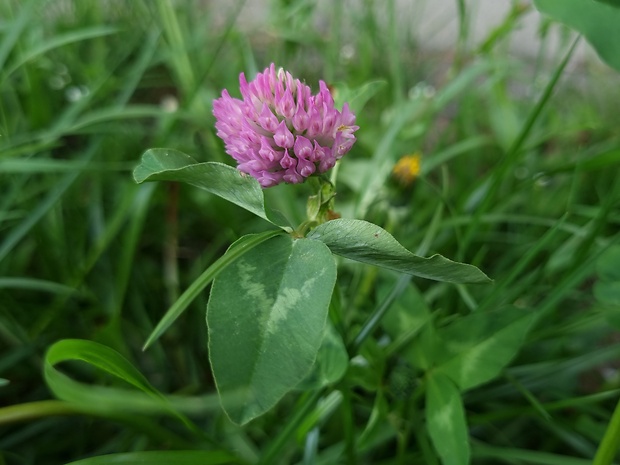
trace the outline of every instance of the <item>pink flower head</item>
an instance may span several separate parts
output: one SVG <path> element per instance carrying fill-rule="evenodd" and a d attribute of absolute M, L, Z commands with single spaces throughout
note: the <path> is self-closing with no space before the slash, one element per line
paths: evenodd
<path fill-rule="evenodd" d="M 263 73 L 259 73 L 254 80 L 248 83 L 243 73 L 239 77 L 242 100 L 232 98 L 226 90 L 213 102 L 213 111 L 216 121 L 217 135 L 224 141 L 226 150 L 238 163 L 238 169 L 256 178 L 263 188 L 283 183 L 301 183 L 312 174 L 323 173 L 332 168 L 339 159 L 350 150 L 356 139 L 354 133 L 359 127 L 355 125 L 355 117 L 346 103 L 340 112 L 334 106 L 334 101 L 327 86 L 323 81 L 319 81 L 319 93 L 312 95 L 310 87 L 300 82 L 282 69 L 277 71 L 272 63 Z"/>

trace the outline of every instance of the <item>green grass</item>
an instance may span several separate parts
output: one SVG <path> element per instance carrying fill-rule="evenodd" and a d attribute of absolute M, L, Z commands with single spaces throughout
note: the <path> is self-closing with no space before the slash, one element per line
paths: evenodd
<path fill-rule="evenodd" d="M 542 49 L 534 61 L 509 56 L 505 47 L 523 19 L 517 8 L 476 52 L 467 49 L 470 17 L 463 1 L 459 37 L 454 56 L 429 53 L 411 38 L 393 2 L 365 2 L 355 11 L 339 0 L 320 8 L 310 1 L 267 1 L 267 25 L 249 35 L 235 22 L 245 2 L 230 2 L 225 10 L 214 10 L 208 2 L 159 0 L 42 2 L 10 0 L 0 3 L 0 377 L 9 383 L 0 383 L 0 464 L 57 464 L 113 453 L 186 450 L 185 463 L 441 464 L 425 428 L 424 401 L 428 373 L 421 369 L 434 331 L 450 330 L 474 314 L 488 315 L 517 308 L 535 316 L 516 358 L 492 380 L 462 393 L 474 464 L 591 464 L 620 396 L 618 302 L 603 294 L 611 278 L 602 270 L 614 266 L 613 248 L 620 244 L 620 125 L 616 97 L 620 77 L 610 69 L 589 65 L 561 65 L 573 42 L 567 38 L 558 57 Z M 203 161 L 231 162 L 215 134 L 211 103 L 224 87 L 236 94 L 238 73 L 255 74 L 273 61 L 316 88 L 318 78 L 333 84 L 339 97 L 368 84 L 366 95 L 358 98 L 358 142 L 339 167 L 337 209 L 344 217 L 366 219 L 385 228 L 410 250 L 426 255 L 437 253 L 476 265 L 496 281 L 490 286 L 457 286 L 416 279 L 395 300 L 384 320 L 361 341 L 359 331 L 397 282 L 396 277 L 369 266 L 342 260 L 330 318 L 357 355 L 343 380 L 321 391 L 289 393 L 272 411 L 241 428 L 232 424 L 218 406 L 208 360 L 205 315 L 207 292 L 202 292 L 156 343 L 143 353 L 142 346 L 170 306 L 239 236 L 268 229 L 269 224 L 212 196 L 182 184 L 135 185 L 130 173 L 147 147 L 172 147 Z M 68 356 L 60 367 L 87 393 L 106 386 L 101 407 L 56 399 L 44 377 L 45 353 L 56 341 L 75 338 L 98 342 L 124 355 L 149 383 L 133 388 Z M 265 192 L 269 204 L 300 223 L 304 217 L 306 186 L 279 186 Z M 401 155 L 422 152 L 422 176 L 409 186 L 400 185 L 389 174 Z M 431 324 L 415 320 L 426 307 Z M 400 317 L 409 325 L 409 334 L 393 322 Z M 467 333 L 452 341 L 467 343 Z"/>

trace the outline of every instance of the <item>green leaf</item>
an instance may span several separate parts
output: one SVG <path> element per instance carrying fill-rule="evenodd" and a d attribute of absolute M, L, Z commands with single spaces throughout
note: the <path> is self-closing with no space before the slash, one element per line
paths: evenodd
<path fill-rule="evenodd" d="M 182 451 L 167 451 L 146 451 L 125 453 L 111 454 L 84 459 L 68 463 L 67 465 L 99 465 L 122 464 L 167 465 L 216 465 L 234 463 L 239 463 L 237 458 L 224 451 L 196 451 L 192 450 Z"/>
<path fill-rule="evenodd" d="M 217 275 L 228 265 L 233 262 L 249 250 L 264 241 L 278 234 L 283 234 L 279 229 L 275 231 L 268 231 L 258 234 L 252 234 L 244 236 L 239 239 L 230 246 L 226 253 L 205 270 L 183 293 L 168 310 L 156 326 L 145 342 L 143 349 L 144 350 L 151 346 L 174 322 Z"/>
<path fill-rule="evenodd" d="M 148 181 L 171 181 L 184 182 L 208 191 L 245 209 L 265 220 L 285 229 L 286 221 L 274 212 L 268 212 L 265 205 L 262 188 L 256 179 L 230 166 L 221 163 L 213 162 L 198 163 L 190 156 L 178 151 L 171 149 L 154 148 L 147 151 L 142 155 L 141 162 L 134 170 L 133 175 L 136 182 L 140 183 Z"/>
<path fill-rule="evenodd" d="M 333 325 L 328 323 L 325 328 L 323 340 L 319 349 L 316 360 L 310 372 L 302 382 L 296 386 L 296 389 L 304 391 L 318 389 L 337 382 L 345 375 L 349 362 L 349 357 L 345 346 L 340 335 L 336 330 Z"/>
<path fill-rule="evenodd" d="M 596 263 L 596 270 L 600 279 L 604 281 L 620 281 L 620 246 L 612 246 L 605 251 L 598 259 Z"/>
<path fill-rule="evenodd" d="M 594 294 L 597 300 L 602 303 L 613 306 L 620 307 L 620 281 L 613 282 L 597 281 L 594 286 Z"/>
<path fill-rule="evenodd" d="M 233 422 L 243 424 L 267 411 L 283 396 L 297 385 L 310 371 L 322 341 L 327 312 L 336 278 L 336 264 L 328 248 L 322 242 L 306 239 L 295 239 L 287 235 L 275 237 L 257 246 L 224 270 L 214 281 L 207 309 L 210 360 L 223 407 Z"/>
<path fill-rule="evenodd" d="M 324 242 L 333 253 L 355 260 L 400 272 L 433 280 L 457 283 L 487 283 L 492 282 L 484 273 L 474 266 L 452 261 L 440 255 L 436 255 L 426 258 L 415 255 L 406 249 L 386 231 L 378 226 L 362 220 L 342 219 L 336 219 L 325 223 L 317 227 L 308 234 L 308 238 Z"/>
<path fill-rule="evenodd" d="M 415 285 L 411 283 L 405 289 L 401 295 L 395 301 L 385 315 L 381 323 L 383 328 L 394 342 L 393 343 L 398 346 L 405 344 L 421 330 L 431 319 L 431 313 L 423 296 Z M 387 285 L 380 285 L 377 294 L 380 302 L 388 295 L 389 289 Z"/>
<path fill-rule="evenodd" d="M 617 8 L 620 8 L 620 0 L 595 0 L 601 3 L 604 3 L 613 6 Z"/>
<path fill-rule="evenodd" d="M 467 390 L 489 381 L 498 376 L 501 371 L 515 356 L 521 347 L 534 319 L 534 313 L 527 313 L 520 309 L 508 308 L 499 311 L 479 314 L 472 314 L 457 321 L 439 332 L 439 346 L 436 352 L 445 351 L 443 357 L 444 361 L 435 370 L 451 377 L 462 390 Z"/>
<path fill-rule="evenodd" d="M 470 449 L 468 438 L 468 432 L 463 403 L 458 389 L 448 377 L 440 373 L 433 373 L 428 378 L 426 397 L 426 408 L 427 430 L 435 448 L 441 459 L 443 465 L 469 465 Z"/>
<path fill-rule="evenodd" d="M 386 351 L 391 354 L 397 353 L 413 365 L 423 370 L 428 370 L 432 365 L 436 336 L 433 324 L 431 312 L 423 296 L 414 284 L 410 283 L 392 305 L 383 318 L 381 323 L 383 328 L 392 340 Z M 385 286 L 380 286 L 378 290 L 378 298 L 381 302 L 390 290 Z"/>
<path fill-rule="evenodd" d="M 536 7 L 542 12 L 580 32 L 596 50 L 603 61 L 620 72 L 620 26 L 620 10 L 618 10 L 618 0 L 607 0 L 603 3 L 590 0 L 534 0 Z"/>

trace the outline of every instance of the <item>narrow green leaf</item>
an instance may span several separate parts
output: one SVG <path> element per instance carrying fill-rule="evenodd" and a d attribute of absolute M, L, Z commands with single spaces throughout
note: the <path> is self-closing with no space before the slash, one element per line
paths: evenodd
<path fill-rule="evenodd" d="M 472 314 L 454 323 L 439 333 L 442 348 L 450 354 L 445 361 L 438 366 L 436 370 L 449 376 L 464 391 L 489 381 L 498 376 L 501 371 L 515 356 L 521 347 L 534 319 L 534 314 L 515 308 L 508 308 L 500 311 L 480 314 Z"/>
<path fill-rule="evenodd" d="M 496 196 L 500 186 L 517 164 L 523 153 L 522 149 L 541 113 L 549 101 L 562 73 L 569 61 L 579 40 L 575 40 L 556 69 L 537 102 L 530 111 L 528 116 L 518 136 L 508 150 L 500 160 L 495 168 L 489 172 L 487 178 L 478 183 L 478 187 L 474 189 L 466 203 L 468 210 L 476 210 L 468 222 L 468 227 L 460 242 L 460 251 L 468 250 L 474 237 L 480 229 L 479 225 L 484 213 L 489 211 L 496 200 Z"/>
<path fill-rule="evenodd" d="M 0 162 L 0 172 L 5 174 L 12 173 L 48 173 L 65 172 L 86 171 L 90 172 L 111 171 L 126 171 L 130 170 L 132 166 L 126 162 L 119 163 L 109 162 L 88 162 L 72 160 L 65 160 L 45 158 L 9 158 Z M 3 151 L 1 156 L 6 157 L 7 153 Z"/>
<path fill-rule="evenodd" d="M 23 30 L 31 26 L 37 15 L 37 8 L 40 4 L 39 0 L 22 1 L 20 7 L 16 16 L 12 18 L 3 18 L 6 25 L 3 30 L 3 34 L 0 38 L 0 69 L 6 69 L 5 62 L 9 56 L 11 51 L 15 46 Z M 0 78 L 0 83 L 3 81 Z"/>
<path fill-rule="evenodd" d="M 358 114 L 361 112 L 368 101 L 388 83 L 383 80 L 375 80 L 366 83 L 357 88 L 351 89 L 344 84 L 340 84 L 336 86 L 335 99 L 337 107 L 341 108 L 345 102 L 347 102 L 352 112 Z"/>
<path fill-rule="evenodd" d="M 593 465 L 592 459 L 586 459 L 565 455 L 556 454 L 545 452 L 513 448 L 488 446 L 481 443 L 476 443 L 473 448 L 473 455 L 476 459 L 480 458 L 486 463 L 493 463 L 540 465 Z"/>
<path fill-rule="evenodd" d="M 180 316 L 196 298 L 221 271 L 249 250 L 274 236 L 283 232 L 276 230 L 257 234 L 246 235 L 239 239 L 230 246 L 226 253 L 204 271 L 186 290 L 175 302 L 161 319 L 149 336 L 143 347 L 144 350 L 151 346 Z"/>
<path fill-rule="evenodd" d="M 24 277 L 0 277 L 0 289 L 4 288 L 21 289 L 27 289 L 30 291 L 48 292 L 58 294 L 70 294 L 78 292 L 78 290 L 69 286 L 51 281 Z"/>
<path fill-rule="evenodd" d="M 121 464 L 168 465 L 214 465 L 234 463 L 239 463 L 237 458 L 224 451 L 200 451 L 189 450 L 185 451 L 147 451 L 124 453 L 112 454 L 88 458 L 68 463 L 65 465 L 100 465 Z"/>
<path fill-rule="evenodd" d="M 335 261 L 328 248 L 320 242 L 306 239 L 294 239 L 287 235 L 275 237 L 257 246 L 224 270 L 214 281 L 207 309 L 210 360 L 223 407 L 233 422 L 243 424 L 267 411 L 285 394 L 297 385 L 310 371 L 322 341 L 328 307 L 336 277 Z"/>
<path fill-rule="evenodd" d="M 547 173 L 552 174 L 566 172 L 575 172 L 575 170 L 579 170 L 580 172 L 595 171 L 614 168 L 620 165 L 620 148 L 614 148 L 610 149 L 606 147 L 605 149 L 598 151 L 594 154 L 586 157 L 581 157 L 575 160 L 560 161 L 559 164 L 551 164 L 547 170 Z"/>
<path fill-rule="evenodd" d="M 323 394 L 323 390 L 317 390 L 307 394 L 298 404 L 286 421 L 277 436 L 264 448 L 257 465 L 270 465 L 276 463 L 282 455 L 282 451 L 293 438 L 296 432 L 298 432 L 307 425 L 307 421 L 312 419 L 313 417 L 319 419 L 325 412 L 321 405 L 316 405 Z M 334 396 L 330 395 L 323 401 L 332 404 L 341 402 L 339 399 L 331 400 Z"/>
<path fill-rule="evenodd" d="M 140 183 L 148 181 L 171 181 L 184 182 L 200 188 L 231 202 L 280 227 L 285 228 L 286 221 L 274 212 L 267 212 L 262 189 L 257 180 L 230 166 L 221 163 L 213 162 L 198 163 L 190 156 L 178 151 L 171 149 L 154 148 L 146 151 L 142 156 L 140 164 L 134 169 L 133 175 L 136 182 Z"/>
<path fill-rule="evenodd" d="M 0 407 L 0 426 L 5 426 L 9 424 L 18 422 L 31 421 L 35 419 L 40 419 L 49 416 L 68 415 L 72 415 L 83 412 L 74 404 L 57 400 L 46 400 L 41 401 L 28 402 L 19 404 Z M 0 386 L 8 384 L 8 380 L 4 380 L 0 378 Z M 7 383 L 2 383 L 3 380 Z"/>
<path fill-rule="evenodd" d="M 65 339 L 54 343 L 47 351 L 44 362 L 44 375 L 46 383 L 55 396 L 90 411 L 107 414 L 114 412 L 125 414 L 132 412 L 167 413 L 178 419 L 190 430 L 200 436 L 204 435 L 186 416 L 173 408 L 169 400 L 152 386 L 144 376 L 124 357 L 113 349 L 92 341 L 73 339 Z M 83 383 L 74 380 L 56 368 L 57 364 L 72 360 L 82 361 L 118 378 L 138 389 L 134 390 Z"/>
<path fill-rule="evenodd" d="M 554 19 L 563 23 L 583 34 L 590 44 L 595 48 L 601 59 L 620 72 L 620 26 L 620 12 L 618 8 L 619 0 L 594 1 L 590 0 L 535 0 L 534 4 L 541 12 L 550 16 Z"/>
<path fill-rule="evenodd" d="M 337 412 L 338 407 L 342 404 L 343 398 L 342 390 L 332 390 L 327 395 L 325 390 L 316 390 L 313 395 L 318 397 L 313 409 L 309 409 L 302 421 L 297 427 L 295 431 L 295 435 L 298 443 L 304 440 L 307 434 L 319 424 L 324 424 L 333 414 Z"/>
<path fill-rule="evenodd" d="M 308 238 L 324 242 L 332 252 L 347 258 L 408 274 L 434 280 L 456 283 L 487 283 L 492 282 L 484 273 L 474 266 L 452 261 L 438 254 L 427 258 L 417 256 L 406 249 L 392 236 L 388 232 L 376 225 L 362 220 L 342 219 L 325 222 L 309 233 Z"/>
<path fill-rule="evenodd" d="M 21 55 L 3 74 L 3 78 L 6 78 L 26 63 L 56 48 L 62 47 L 68 44 L 83 41 L 89 39 L 100 37 L 118 32 L 118 28 L 107 26 L 97 26 L 95 27 L 72 31 L 66 33 L 49 39 L 43 40 L 37 47 L 24 51 Z"/>
<path fill-rule="evenodd" d="M 422 160 L 420 176 L 425 176 L 436 168 L 458 156 L 470 153 L 474 153 L 478 152 L 486 146 L 492 145 L 492 139 L 487 136 L 479 136 L 477 135 L 452 144 L 445 149 L 431 155 L 433 157 L 424 157 Z"/>
<path fill-rule="evenodd" d="M 69 132 L 77 132 L 82 130 L 87 127 L 98 124 L 116 121 L 128 121 L 132 119 L 151 117 L 159 117 L 162 113 L 161 107 L 154 105 L 125 105 L 114 107 L 94 110 L 91 112 L 83 114 L 78 121 L 65 130 Z"/>
<path fill-rule="evenodd" d="M 4 235 L 4 239 L 0 244 L 0 262 L 4 259 L 15 246 L 44 216 L 59 200 L 63 195 L 75 181 L 78 177 L 80 173 L 76 171 L 68 173 L 53 187 L 39 203 L 36 207 L 32 209 L 26 217 L 14 228 Z M 91 160 L 94 151 L 88 151 L 83 158 L 85 160 Z"/>
<path fill-rule="evenodd" d="M 77 401 L 84 400 L 86 404 L 92 400 L 88 395 L 84 397 L 76 395 L 81 383 L 64 383 L 64 380 L 70 380 L 67 376 L 59 372 L 54 366 L 61 362 L 71 360 L 79 360 L 93 365 L 123 380 L 144 392 L 159 398 L 160 394 L 150 384 L 146 379 L 128 360 L 112 349 L 96 342 L 74 339 L 67 339 L 56 342 L 48 350 L 45 357 L 44 371 L 46 380 L 50 388 L 58 398 L 69 401 Z"/>
<path fill-rule="evenodd" d="M 426 408 L 427 430 L 435 448 L 441 459 L 443 465 L 469 465 L 470 449 L 468 439 L 468 431 L 463 404 L 458 388 L 448 377 L 440 373 L 433 373 L 428 378 L 426 397 Z"/>
<path fill-rule="evenodd" d="M 611 465 L 616 455 L 620 445 L 620 402 L 618 402 L 615 409 L 609 424 L 608 425 L 603 438 L 596 453 L 593 463 L 593 465 Z"/>

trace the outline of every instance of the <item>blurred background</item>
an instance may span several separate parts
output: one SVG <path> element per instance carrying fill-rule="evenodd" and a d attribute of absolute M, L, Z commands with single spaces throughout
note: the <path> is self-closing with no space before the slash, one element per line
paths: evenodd
<path fill-rule="evenodd" d="M 143 353 L 141 347 L 153 328 L 182 291 L 240 235 L 268 229 L 269 224 L 206 193 L 180 184 L 134 184 L 131 172 L 146 148 L 173 147 L 201 160 L 233 164 L 215 133 L 211 102 L 225 88 L 237 97 L 239 72 L 250 78 L 274 61 L 317 90 L 319 78 L 331 85 L 338 102 L 350 100 L 357 114 L 358 142 L 340 166 L 337 209 L 344 217 L 364 218 L 387 229 L 410 250 L 426 255 L 437 253 L 477 265 L 496 281 L 495 287 L 466 287 L 415 281 L 426 303 L 447 321 L 472 312 L 482 300 L 488 309 L 511 305 L 544 313 L 505 377 L 466 394 L 465 401 L 474 440 L 490 446 L 479 449 L 475 464 L 513 458 L 508 463 L 569 463 L 522 459 L 516 451 L 539 451 L 591 458 L 604 431 L 620 387 L 617 300 L 594 290 L 611 265 L 602 259 L 619 238 L 620 75 L 602 62 L 583 39 L 562 66 L 577 34 L 539 14 L 530 2 L 486 0 L 455 1 L 163 0 L 0 0 L 0 379 L 0 408 L 53 398 L 41 374 L 45 350 L 55 341 L 69 337 L 99 341 L 124 354 L 159 390 L 197 401 L 184 407 L 200 426 L 229 440 L 244 441 L 249 463 L 278 426 L 278 418 L 293 401 L 253 423 L 242 433 L 228 425 L 220 412 L 206 414 L 198 400 L 215 392 L 208 361 L 205 319 L 206 291 L 154 347 Z M 103 418 L 87 414 L 56 415 L 51 412 L 0 421 L 0 464 L 62 463 L 104 453 L 171 447 L 173 426 L 163 423 L 164 432 L 147 427 L 155 418 L 137 426 L 111 416 Z M 377 291 L 389 279 L 371 267 L 342 262 L 339 282 L 348 328 L 357 328 L 378 300 Z M 306 186 L 279 186 L 265 192 L 269 204 L 299 223 L 304 217 Z M 360 429 L 365 426 L 375 393 L 390 388 L 388 368 L 376 378 L 365 374 L 357 389 Z M 391 463 L 396 433 L 371 445 L 365 463 Z M 393 177 L 392 170 L 403 155 L 420 155 L 421 171 L 404 180 Z M 111 382 L 81 367 L 77 376 L 97 383 Z M 406 450 L 405 460 L 420 459 L 424 443 Z M 324 441 L 341 443 L 336 419 Z M 398 353 L 384 359 L 385 367 L 401 366 Z M 554 404 L 553 421 L 541 405 Z M 497 452 L 493 447 L 510 449 L 515 455 Z"/>

